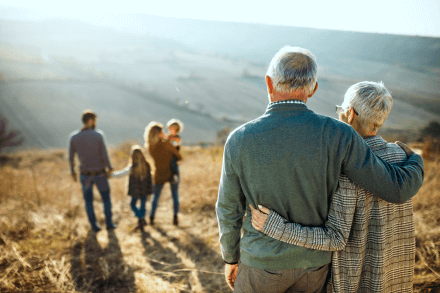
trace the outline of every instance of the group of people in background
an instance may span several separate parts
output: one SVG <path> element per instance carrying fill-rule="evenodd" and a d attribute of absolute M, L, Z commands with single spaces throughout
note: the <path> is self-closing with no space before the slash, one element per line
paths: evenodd
<path fill-rule="evenodd" d="M 403 143 L 389 144 L 377 134 L 392 108 L 392 96 L 382 83 L 363 81 L 348 88 L 341 106 L 335 105 L 339 120 L 313 112 L 305 105 L 318 89 L 316 57 L 304 48 L 286 46 L 275 55 L 269 65 L 266 78 L 269 103 L 263 115 L 235 129 L 226 140 L 216 209 L 226 281 L 233 292 L 411 292 L 414 272 L 415 244 L 414 220 L 411 199 L 421 187 L 424 175 L 423 160 Z M 182 123 L 175 118 L 167 123 L 169 134 L 165 137 L 163 125 L 154 121 L 148 124 L 144 132 L 145 150 L 154 161 L 154 181 L 151 176 L 151 168 L 140 145 L 133 146 L 128 167 L 114 173 L 107 152 L 103 133 L 96 129 L 96 113 L 85 111 L 82 118 L 84 127 L 70 136 L 69 157 L 73 179 L 77 180 L 73 155 L 78 154 L 80 161 L 80 177 L 87 214 L 93 230 L 100 230 L 94 214 L 92 186 L 96 185 L 102 197 L 108 230 L 116 227 L 112 220 L 110 190 L 107 178 L 129 175 L 128 194 L 132 197 L 131 206 L 139 222 L 139 227 L 146 225 L 146 200 L 153 193 L 149 222 L 153 226 L 160 195 L 165 183 L 170 183 L 174 208 L 173 224 L 178 225 L 179 200 L 178 191 L 180 177 L 177 161 L 182 159 L 179 150 Z"/>
<path fill-rule="evenodd" d="M 101 195 L 103 203 L 107 229 L 113 229 L 117 227 L 112 218 L 112 208 L 108 178 L 128 177 L 127 195 L 131 197 L 130 205 L 138 221 L 138 228 L 143 228 L 147 223 L 145 218 L 147 213 L 146 204 L 150 195 L 154 194 L 151 206 L 150 217 L 150 225 L 154 225 L 154 220 L 162 189 L 166 182 L 170 183 L 173 205 L 173 225 L 178 225 L 179 200 L 178 187 L 180 180 L 178 161 L 182 159 L 180 152 L 181 139 L 179 135 L 183 129 L 183 123 L 177 119 L 171 119 L 166 125 L 169 133 L 165 136 L 163 124 L 154 121 L 150 122 L 145 129 L 144 136 L 145 143 L 144 147 L 154 162 L 154 173 L 145 155 L 143 148 L 139 145 L 132 146 L 127 167 L 118 171 L 114 171 L 109 158 L 104 133 L 96 128 L 97 120 L 97 114 L 90 110 L 85 110 L 82 116 L 83 127 L 69 135 L 69 159 L 71 173 L 74 181 L 78 181 L 78 176 L 75 170 L 75 154 L 79 159 L 79 177 L 85 202 L 85 208 L 91 227 L 95 231 L 102 230 L 97 222 L 93 205 L 93 184 L 97 187 Z"/>

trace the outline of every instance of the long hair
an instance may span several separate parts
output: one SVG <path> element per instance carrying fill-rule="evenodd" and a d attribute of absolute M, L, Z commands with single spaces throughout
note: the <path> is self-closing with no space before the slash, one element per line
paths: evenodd
<path fill-rule="evenodd" d="M 160 123 L 155 121 L 151 121 L 147 126 L 144 133 L 145 147 L 146 149 L 150 150 L 150 147 L 160 141 L 160 137 L 159 136 L 161 132 L 162 134 L 163 129 L 163 125 Z"/>
<path fill-rule="evenodd" d="M 147 177 L 150 171 L 150 166 L 145 157 L 143 153 L 142 149 L 140 145 L 134 145 L 131 150 L 130 161 L 130 165 L 132 166 L 131 171 L 131 175 L 132 175 L 137 178 L 143 178 Z"/>

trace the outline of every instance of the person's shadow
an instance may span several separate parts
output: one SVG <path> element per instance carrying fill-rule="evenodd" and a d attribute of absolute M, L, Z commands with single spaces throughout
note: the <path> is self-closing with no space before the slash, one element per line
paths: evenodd
<path fill-rule="evenodd" d="M 144 253 L 151 266 L 154 270 L 155 274 L 162 277 L 165 280 L 170 283 L 176 283 L 185 284 L 189 288 L 191 287 L 188 281 L 188 278 L 186 273 L 177 274 L 172 271 L 179 269 L 183 269 L 182 261 L 176 254 L 176 253 L 152 237 L 150 233 L 143 230 L 141 230 L 141 242 L 144 247 L 145 251 Z"/>
<path fill-rule="evenodd" d="M 148 232 L 142 231 L 141 240 L 145 250 L 144 254 L 157 275 L 161 275 L 163 279 L 171 283 L 176 283 L 185 284 L 189 290 L 192 289 L 191 279 L 197 278 L 200 289 L 212 292 L 225 292 L 230 289 L 225 282 L 218 282 L 218 279 L 224 280 L 224 264 L 221 260 L 221 257 L 218 252 L 211 249 L 200 239 L 191 233 L 183 232 L 185 234 L 184 239 L 180 239 L 170 236 L 164 229 L 155 226 L 154 229 L 158 232 L 169 242 L 173 243 L 177 250 L 183 252 L 187 260 L 180 258 L 176 253 L 153 237 Z M 189 260 L 195 265 L 195 272 L 187 267 L 185 262 Z M 160 274 L 160 272 L 169 272 L 169 274 Z M 150 258 L 154 254 L 154 259 Z"/>
<path fill-rule="evenodd" d="M 116 234 L 113 230 L 107 231 L 109 242 L 107 248 L 102 249 L 96 237 L 96 233 L 91 230 L 88 233 L 84 243 L 78 242 L 72 247 L 71 268 L 71 275 L 74 280 L 75 290 L 82 292 L 104 292 L 109 291 L 116 292 L 135 292 L 135 281 L 133 269 L 124 262 L 123 257 Z"/>

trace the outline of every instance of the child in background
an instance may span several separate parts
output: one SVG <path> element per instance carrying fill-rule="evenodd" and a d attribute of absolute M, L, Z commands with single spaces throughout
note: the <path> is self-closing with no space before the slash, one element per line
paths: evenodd
<path fill-rule="evenodd" d="M 179 134 L 183 129 L 183 124 L 180 120 L 176 119 L 171 119 L 166 125 L 169 132 L 170 133 L 166 136 L 166 140 L 170 142 L 177 150 L 178 151 L 180 151 L 180 147 L 181 139 L 179 135 Z M 171 162 L 171 167 L 173 174 L 173 182 L 171 183 L 178 183 L 180 180 L 179 167 L 178 169 L 177 159 L 174 155 L 173 158 Z"/>
<path fill-rule="evenodd" d="M 131 150 L 130 161 L 129 165 L 123 170 L 112 172 L 110 176 L 115 178 L 124 176 L 129 174 L 128 187 L 127 194 L 132 197 L 130 204 L 133 211 L 138 220 L 138 228 L 143 228 L 143 226 L 147 225 L 145 218 L 146 210 L 146 202 L 148 198 L 153 192 L 153 186 L 152 182 L 151 169 L 149 164 L 146 160 L 140 145 L 134 145 Z M 140 209 L 136 205 L 138 200 L 140 200 Z"/>

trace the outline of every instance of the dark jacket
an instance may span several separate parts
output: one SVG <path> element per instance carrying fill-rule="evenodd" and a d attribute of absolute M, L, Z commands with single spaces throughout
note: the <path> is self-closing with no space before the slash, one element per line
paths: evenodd
<path fill-rule="evenodd" d="M 153 188 L 151 172 L 150 166 L 147 162 L 148 169 L 147 176 L 142 178 L 138 178 L 136 177 L 132 174 L 131 173 L 129 177 L 128 190 L 128 195 L 135 197 L 145 197 L 153 193 Z"/>
<path fill-rule="evenodd" d="M 174 155 L 179 161 L 183 158 L 172 144 L 165 140 L 161 140 L 150 147 L 149 150 L 150 154 L 154 160 L 155 164 L 155 168 L 154 181 L 155 184 L 164 184 L 167 182 L 173 181 L 172 180 L 173 175 L 171 167 L 171 161 Z"/>

